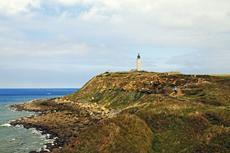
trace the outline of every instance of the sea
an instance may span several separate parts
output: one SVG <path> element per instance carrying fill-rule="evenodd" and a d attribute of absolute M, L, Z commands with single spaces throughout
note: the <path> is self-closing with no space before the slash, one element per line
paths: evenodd
<path fill-rule="evenodd" d="M 58 97 L 70 94 L 75 92 L 80 89 L 78 88 L 25 88 L 20 89 L 0 89 L 0 153 L 28 153 L 31 151 L 39 151 L 43 148 L 45 149 L 44 143 L 51 143 L 55 140 L 51 139 L 47 139 L 47 135 L 42 135 L 40 130 L 39 132 L 33 128 L 29 129 L 23 128 L 23 126 L 11 126 L 9 123 L 21 117 L 28 117 L 32 115 L 36 115 L 36 112 L 20 111 L 11 110 L 9 106 L 14 104 L 18 104 L 33 101 L 33 100 L 51 98 Z"/>

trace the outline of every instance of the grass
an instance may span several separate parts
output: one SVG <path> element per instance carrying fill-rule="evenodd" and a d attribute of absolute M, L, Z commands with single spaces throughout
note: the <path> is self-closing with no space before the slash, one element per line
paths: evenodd
<path fill-rule="evenodd" d="M 75 140 L 74 144 L 67 148 L 69 151 L 78 152 L 120 152 L 122 148 L 122 152 L 151 152 L 151 145 L 153 133 L 144 122 L 134 115 L 124 114 L 117 117 L 118 118 L 113 118 L 107 119 L 102 122 L 82 132 L 80 136 Z M 146 142 L 141 144 L 138 142 Z"/>
<path fill-rule="evenodd" d="M 137 92 L 136 88 L 142 88 L 141 84 L 135 85 L 129 82 L 133 76 L 135 81 L 141 79 L 145 81 L 150 78 L 154 79 L 156 73 L 144 73 L 132 75 L 128 73 L 112 73 L 107 77 L 98 77 L 93 86 L 88 85 L 84 91 L 79 91 L 74 96 L 79 96 L 88 98 L 96 96 L 95 100 L 100 104 L 111 103 L 109 107 L 114 109 L 119 108 L 124 108 L 119 116 L 112 118 L 106 119 L 81 133 L 72 144 L 68 147 L 68 151 L 73 152 L 230 152 L 230 116 L 230 94 L 229 90 L 230 84 L 230 76 L 212 76 L 200 75 L 196 77 L 206 77 L 209 83 L 197 83 L 196 79 L 188 75 L 166 76 L 168 79 L 177 80 L 176 82 L 165 84 L 164 93 L 158 94 L 152 94 Z M 169 92 L 173 92 L 171 86 L 175 85 L 183 87 L 184 83 L 189 83 L 188 89 L 182 89 L 182 95 L 178 97 L 171 96 Z M 105 90 L 101 95 L 97 92 L 105 85 Z M 130 87 L 129 90 L 123 90 L 123 86 Z M 158 97 L 162 97 L 162 101 L 157 103 Z M 165 77 L 158 74 L 158 77 Z M 136 82 L 142 82 L 140 80 Z"/>

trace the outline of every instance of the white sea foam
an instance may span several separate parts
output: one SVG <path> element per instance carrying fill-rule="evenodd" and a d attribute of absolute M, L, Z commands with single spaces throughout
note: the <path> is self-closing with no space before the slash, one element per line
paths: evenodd
<path fill-rule="evenodd" d="M 30 128 L 31 132 L 31 133 L 39 135 L 41 135 L 41 131 L 39 131 L 34 128 Z"/>
<path fill-rule="evenodd" d="M 16 125 L 15 127 L 19 128 L 23 128 L 23 125 Z"/>
<path fill-rule="evenodd" d="M 8 123 L 4 123 L 6 124 L 2 124 L 1 126 L 9 127 L 12 126 Z"/>
<path fill-rule="evenodd" d="M 30 103 L 36 100 L 36 99 L 32 100 L 31 100 L 25 103 Z"/>
<path fill-rule="evenodd" d="M 40 139 L 41 137 L 41 140 L 45 140 L 46 139 L 46 135 L 41 135 Z"/>
<path fill-rule="evenodd" d="M 51 152 L 47 149 L 45 149 L 46 147 L 46 145 L 43 146 L 43 151 L 46 151 Z M 40 152 L 42 149 L 41 148 L 36 151 Z"/>

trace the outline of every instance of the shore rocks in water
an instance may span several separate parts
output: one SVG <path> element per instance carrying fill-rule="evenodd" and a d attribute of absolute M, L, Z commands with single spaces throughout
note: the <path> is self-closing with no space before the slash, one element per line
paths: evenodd
<path fill-rule="evenodd" d="M 55 148 L 59 148 L 67 145 L 78 136 L 81 131 L 95 124 L 102 119 L 109 117 L 117 116 L 121 110 L 113 110 L 111 111 L 102 106 L 95 104 L 90 104 L 84 101 L 82 103 L 63 100 L 60 98 L 55 98 L 57 99 L 52 99 L 38 100 L 22 104 L 10 106 L 19 111 L 23 110 L 30 111 L 43 112 L 37 116 L 33 116 L 26 118 L 21 118 L 10 123 L 13 125 L 22 125 L 26 128 L 35 128 L 40 131 L 42 131 L 42 134 L 50 134 L 50 140 L 55 137 L 59 137 L 54 141 L 54 144 L 46 144 L 46 149 L 57 152 Z M 43 150 L 39 152 L 45 152 Z"/>

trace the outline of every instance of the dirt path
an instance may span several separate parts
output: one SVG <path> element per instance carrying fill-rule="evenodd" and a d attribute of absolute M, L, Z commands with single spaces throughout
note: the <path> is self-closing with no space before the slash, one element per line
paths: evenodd
<path fill-rule="evenodd" d="M 174 97 L 182 96 L 183 95 L 182 90 L 183 89 L 179 86 L 178 88 L 177 86 L 177 95 L 174 90 L 173 88 L 173 90 L 169 95 L 169 96 Z"/>

